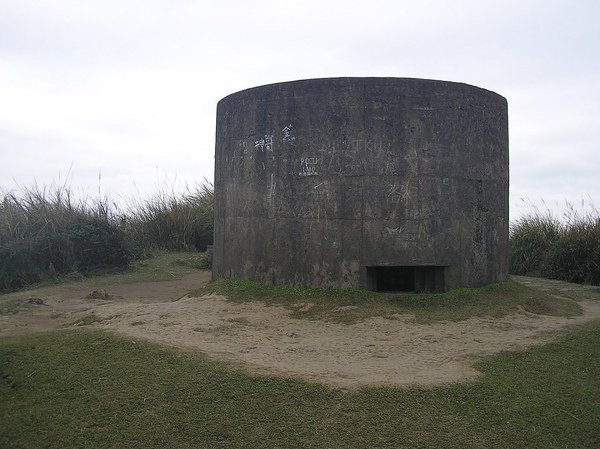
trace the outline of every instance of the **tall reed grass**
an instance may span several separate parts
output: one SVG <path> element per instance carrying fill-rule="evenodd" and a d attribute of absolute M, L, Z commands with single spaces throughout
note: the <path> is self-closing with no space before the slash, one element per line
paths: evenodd
<path fill-rule="evenodd" d="M 94 199 L 76 199 L 69 187 L 61 186 L 22 188 L 16 192 L 0 194 L 0 291 L 14 290 L 30 284 L 73 272 L 84 274 L 103 268 L 125 266 L 132 260 L 147 255 L 152 248 L 171 249 L 191 249 L 204 250 L 212 241 L 213 223 L 213 187 L 206 182 L 180 195 L 160 193 L 144 201 L 130 202 L 131 206 L 124 210 L 104 196 Z"/>
<path fill-rule="evenodd" d="M 600 285 L 600 212 L 593 206 L 590 211 L 583 213 L 577 211 L 572 205 L 567 203 L 566 209 L 560 218 L 548 210 L 543 212 L 535 208 L 529 213 L 511 224 L 509 250 L 511 274 L 539 276 L 573 282 Z"/>
<path fill-rule="evenodd" d="M 125 233 L 115 222 L 110 203 L 102 198 L 92 201 L 74 200 L 70 189 L 64 186 L 49 188 L 36 187 L 26 188 L 17 193 L 4 194 L 0 199 L 0 290 L 11 290 L 57 275 L 75 271 L 85 273 L 100 268 L 126 265 L 131 258 Z"/>
<path fill-rule="evenodd" d="M 189 189 L 184 194 L 162 191 L 142 201 L 134 201 L 124 219 L 126 223 L 125 228 L 131 238 L 145 245 L 171 250 L 206 250 L 207 245 L 212 244 L 213 236 L 213 212 L 214 194 L 212 184 L 206 182 Z"/>

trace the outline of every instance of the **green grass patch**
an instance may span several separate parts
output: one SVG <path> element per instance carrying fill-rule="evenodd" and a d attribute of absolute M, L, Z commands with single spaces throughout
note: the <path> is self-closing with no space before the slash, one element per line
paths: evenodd
<path fill-rule="evenodd" d="M 99 448 L 108 447 L 181 448 L 193 447 L 210 448 L 511 448 L 520 447 L 553 448 L 600 448 L 600 419 L 598 411 L 600 364 L 600 322 L 593 322 L 576 328 L 554 343 L 521 352 L 509 352 L 485 359 L 476 365 L 484 374 L 477 382 L 432 389 L 367 388 L 356 391 L 332 390 L 320 385 L 273 377 L 252 377 L 197 354 L 181 352 L 100 332 L 68 331 L 3 338 L 0 343 L 0 447 Z"/>
<path fill-rule="evenodd" d="M 6 301 L 0 302 L 0 316 L 8 315 L 12 315 L 16 314 L 25 309 L 28 309 L 33 305 L 28 302 L 21 299 L 12 299 Z"/>
<path fill-rule="evenodd" d="M 177 280 L 188 274 L 200 271 L 202 269 L 197 267 L 202 259 L 202 254 L 184 251 L 172 251 L 154 250 L 152 257 L 133 262 L 128 267 L 99 270 L 84 276 L 78 273 L 59 277 L 55 280 L 32 285 L 27 289 L 36 289 L 59 284 L 67 288 L 72 287 L 78 288 L 82 286 L 88 285 L 92 288 L 100 287 L 120 283 L 147 282 Z"/>
<path fill-rule="evenodd" d="M 207 268 L 201 267 L 201 262 L 204 255 L 190 251 L 170 251 L 154 250 L 152 257 L 131 263 L 129 268 L 98 279 L 107 284 L 130 282 L 163 281 L 174 280 L 179 279 L 188 274 L 193 273 Z"/>
<path fill-rule="evenodd" d="M 206 287 L 190 292 L 194 296 L 201 296 L 209 294 L 220 294 L 235 302 L 261 301 L 267 305 L 281 305 L 292 311 L 291 316 L 297 318 L 314 319 L 346 323 L 354 323 L 371 317 L 378 316 L 394 319 L 407 314 L 413 315 L 418 322 L 445 321 L 443 320 L 457 321 L 480 316 L 500 317 L 524 309 L 530 313 L 560 316 L 569 316 L 581 314 L 581 308 L 576 302 L 566 298 L 560 298 L 526 286 L 512 280 L 479 288 L 463 288 L 440 294 L 409 294 L 403 293 L 393 294 L 357 289 L 336 290 L 330 289 L 311 289 L 269 285 L 253 281 L 234 279 L 220 279 L 210 283 Z"/>
<path fill-rule="evenodd" d="M 185 255 L 174 260 L 172 264 L 176 266 L 192 268 L 198 270 L 210 270 L 210 264 L 206 253 L 189 253 Z"/>
<path fill-rule="evenodd" d="M 94 277 L 94 281 L 100 281 L 101 284 L 127 283 L 136 282 L 159 281 L 165 281 L 179 279 L 187 274 L 196 272 L 200 269 L 192 263 L 201 256 L 195 252 L 175 251 L 169 251 L 155 250 L 152 256 L 143 260 L 132 262 L 128 268 L 105 273 L 97 273 L 100 275 Z"/>

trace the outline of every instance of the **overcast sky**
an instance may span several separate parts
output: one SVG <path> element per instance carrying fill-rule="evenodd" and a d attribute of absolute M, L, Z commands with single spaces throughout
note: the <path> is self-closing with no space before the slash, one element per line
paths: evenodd
<path fill-rule="evenodd" d="M 600 1 L 367 0 L 238 1 L 146 0 L 0 0 L 0 188 L 6 192 L 20 185 L 47 185 L 66 180 L 75 191 L 96 194 L 99 189 L 117 198 L 149 194 L 165 184 L 181 190 L 185 185 L 213 179 L 215 118 L 217 100 L 233 92 L 262 84 L 308 78 L 348 76 L 413 77 L 463 82 L 497 92 L 507 98 L 509 106 L 511 173 L 511 218 L 524 213 L 522 198 L 538 204 L 542 198 L 554 211 L 569 201 L 580 207 L 582 200 L 600 205 Z"/>

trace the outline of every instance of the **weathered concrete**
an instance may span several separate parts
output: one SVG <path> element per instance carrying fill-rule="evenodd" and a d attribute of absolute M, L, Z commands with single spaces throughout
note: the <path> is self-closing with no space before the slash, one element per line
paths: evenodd
<path fill-rule="evenodd" d="M 426 291 L 475 286 L 507 279 L 508 213 L 508 139 L 506 99 L 492 92 L 465 84 L 417 79 L 383 78 L 340 78 L 296 81 L 256 87 L 230 95 L 218 102 L 215 172 L 215 228 L 213 278 L 232 277 L 303 286 L 356 287 Z"/>

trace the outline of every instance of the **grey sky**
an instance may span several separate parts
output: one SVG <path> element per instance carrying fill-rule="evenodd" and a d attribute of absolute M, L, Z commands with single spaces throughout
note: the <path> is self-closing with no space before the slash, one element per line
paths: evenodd
<path fill-rule="evenodd" d="M 600 133 L 600 1 L 468 1 L 384 1 L 290 1 L 82 0 L 0 0 L 0 186 L 5 192 L 20 185 L 48 185 L 68 176 L 72 188 L 93 194 L 100 188 L 114 197 L 147 195 L 163 184 L 180 189 L 186 184 L 212 178 L 216 103 L 220 98 L 241 89 L 274 82 L 329 76 L 383 76 L 414 77 L 464 82 L 495 91 L 509 101 L 511 161 L 511 217 L 518 217 L 524 210 L 520 197 L 538 203 L 542 197 L 550 208 L 591 199 L 600 208 L 600 159 L 598 152 Z"/>

